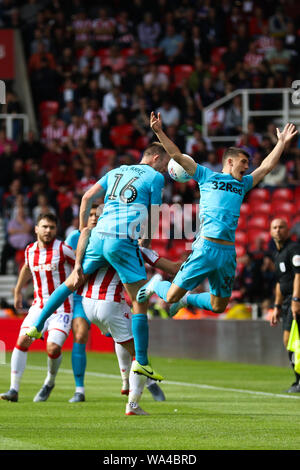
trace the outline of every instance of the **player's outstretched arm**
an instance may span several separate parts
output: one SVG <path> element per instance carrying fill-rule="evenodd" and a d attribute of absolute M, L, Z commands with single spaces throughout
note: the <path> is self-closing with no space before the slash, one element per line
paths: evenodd
<path fill-rule="evenodd" d="M 20 271 L 17 283 L 14 290 L 14 306 L 16 310 L 18 310 L 22 308 L 22 292 L 23 287 L 25 287 L 28 282 L 32 277 L 32 275 L 29 267 L 25 264 L 24 264 Z"/>
<path fill-rule="evenodd" d="M 169 155 L 171 159 L 172 158 L 184 168 L 186 172 L 192 176 L 194 175 L 196 170 L 197 166 L 196 162 L 194 160 L 183 155 L 177 145 L 172 142 L 164 132 L 162 128 L 162 122 L 160 112 L 156 117 L 154 112 L 151 112 L 150 119 L 150 126 L 153 131 L 156 135 L 159 140 L 162 144 Z"/>
<path fill-rule="evenodd" d="M 266 157 L 258 168 L 252 172 L 253 182 L 253 187 L 259 183 L 265 176 L 273 170 L 278 163 L 286 145 L 291 141 L 298 132 L 296 129 L 294 124 L 289 123 L 288 122 L 281 133 L 278 128 L 276 129 L 278 141 L 271 153 Z"/>
<path fill-rule="evenodd" d="M 81 201 L 79 217 L 79 229 L 81 232 L 83 228 L 87 226 L 88 219 L 92 205 L 95 200 L 103 195 L 105 191 L 102 187 L 102 186 L 97 183 L 95 183 L 83 196 Z"/>

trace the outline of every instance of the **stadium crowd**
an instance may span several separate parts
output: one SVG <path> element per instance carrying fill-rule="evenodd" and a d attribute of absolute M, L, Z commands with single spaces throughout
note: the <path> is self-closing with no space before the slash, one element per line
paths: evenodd
<path fill-rule="evenodd" d="M 299 72 L 300 26 L 296 1 L 236 2 L 229 0 L 214 2 L 210 0 L 134 0 L 124 8 L 121 0 L 114 0 L 107 5 L 90 0 L 60 1 L 32 0 L 26 3 L 16 0 L 7 0 L 0 3 L 0 28 L 19 28 L 22 35 L 35 110 L 39 126 L 38 135 L 31 131 L 23 137 L 18 121 L 14 122 L 12 139 L 7 138 L 4 126 L 0 130 L 0 180 L 1 216 L 5 219 L 6 242 L 1 255 L 1 274 L 5 274 L 7 260 L 13 256 L 21 260 L 23 249 L 33 237 L 33 226 L 40 212 L 55 212 L 61 221 L 60 236 L 64 237 L 77 226 L 81 195 L 106 172 L 122 164 L 131 164 L 139 160 L 142 151 L 153 138 L 149 125 L 150 110 L 160 111 L 167 135 L 184 151 L 198 162 L 216 171 L 220 170 L 224 143 L 216 145 L 202 135 L 202 109 L 235 89 L 289 87 Z M 230 104 L 208 114 L 207 123 L 210 136 L 232 135 L 236 138 L 234 144 L 247 150 L 251 156 L 250 174 L 274 146 L 275 122 L 260 118 L 248 122 L 248 133 L 242 132 L 242 117 L 241 100 L 238 95 Z M 247 302 L 262 302 L 273 295 L 275 280 L 271 254 L 274 247 L 271 242 L 266 246 L 258 237 L 255 243 L 245 243 L 238 255 L 240 261 L 235 286 Z M 259 188 L 268 190 L 267 203 L 271 203 L 273 194 L 278 187 L 289 189 L 295 194 L 300 182 L 300 137 L 284 156 L 280 165 L 265 178 Z M 184 184 L 175 183 L 166 174 L 165 203 L 194 204 L 199 196 L 198 188 L 194 180 Z M 281 103 L 269 95 L 253 95 L 250 101 L 251 109 L 280 109 Z M 23 112 L 20 97 L 8 86 L 7 103 L 1 107 L 1 112 L 10 114 Z M 176 244 L 171 235 L 168 247 L 170 255 L 177 257 L 183 250 L 171 250 Z M 289 213 L 291 226 L 298 221 L 296 211 Z M 262 230 L 268 231 L 269 218 Z"/>

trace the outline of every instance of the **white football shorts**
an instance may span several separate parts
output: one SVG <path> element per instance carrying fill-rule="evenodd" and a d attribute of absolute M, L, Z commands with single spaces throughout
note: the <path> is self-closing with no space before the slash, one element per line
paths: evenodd
<path fill-rule="evenodd" d="M 85 297 L 82 298 L 82 305 L 86 315 L 91 322 L 97 325 L 104 335 L 110 333 L 115 342 L 122 343 L 130 340 L 133 338 L 131 326 L 131 317 L 132 315 L 129 306 L 124 302 L 116 302 L 104 300 L 97 300 Z"/>
<path fill-rule="evenodd" d="M 42 331 L 43 335 L 48 330 L 48 335 L 47 342 L 52 342 L 62 347 L 65 341 L 69 334 L 71 328 L 72 318 L 72 313 L 57 313 L 51 315 L 46 321 L 44 327 Z M 23 322 L 20 329 L 20 335 L 24 335 L 29 327 L 37 320 L 41 312 L 40 308 L 34 305 L 29 308 L 28 313 Z"/>

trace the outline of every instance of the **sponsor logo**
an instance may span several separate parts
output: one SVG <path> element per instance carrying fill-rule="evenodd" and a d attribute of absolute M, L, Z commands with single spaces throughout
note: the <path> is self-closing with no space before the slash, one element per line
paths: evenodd
<path fill-rule="evenodd" d="M 216 180 L 212 181 L 214 191 L 215 190 L 225 191 L 237 194 L 242 195 L 242 189 L 235 186 L 231 183 L 227 183 L 222 181 L 214 181 Z"/>
<path fill-rule="evenodd" d="M 58 265 L 56 264 L 52 264 L 48 263 L 50 264 L 43 264 L 36 266 L 33 267 L 33 271 L 37 272 L 38 271 L 54 271 L 58 269 Z"/>

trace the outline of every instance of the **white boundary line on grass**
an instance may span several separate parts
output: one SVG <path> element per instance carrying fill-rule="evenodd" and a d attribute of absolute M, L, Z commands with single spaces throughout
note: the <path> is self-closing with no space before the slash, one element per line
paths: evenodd
<path fill-rule="evenodd" d="M 239 389 L 222 387 L 214 386 L 203 384 L 197 384 L 181 382 L 171 381 L 164 381 L 165 384 L 170 385 L 175 385 L 187 387 L 192 387 L 202 389 L 208 389 L 218 391 L 230 392 L 246 394 L 258 396 L 263 396 L 273 398 L 296 399 L 296 400 L 300 399 L 300 396 L 291 395 L 285 394 L 280 394 L 265 392 L 255 391 L 244 389 Z M 107 378 L 121 380 L 120 376 L 116 375 L 100 373 L 96 372 L 86 371 L 86 375 L 102 378 Z M 29 365 L 25 368 L 35 370 L 41 370 L 46 371 L 47 369 L 45 367 Z M 60 371 L 69 374 L 73 374 L 73 371 L 70 369 L 65 369 L 61 368 Z"/>

